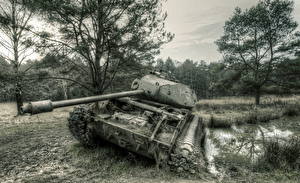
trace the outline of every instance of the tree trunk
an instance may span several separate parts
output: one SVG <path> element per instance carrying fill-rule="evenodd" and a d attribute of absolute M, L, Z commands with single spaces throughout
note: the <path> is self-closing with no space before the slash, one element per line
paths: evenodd
<path fill-rule="evenodd" d="M 255 101 L 256 105 L 259 105 L 260 103 L 260 98 L 261 94 L 260 91 L 260 87 L 258 88 L 256 88 L 255 97 Z"/>
<path fill-rule="evenodd" d="M 61 85 L 62 83 L 62 88 L 64 95 L 64 100 L 67 100 L 68 98 L 68 89 L 67 82 L 63 80 L 62 79 Z"/>
<path fill-rule="evenodd" d="M 15 93 L 15 97 L 17 108 L 17 113 L 18 111 L 17 115 L 23 114 L 21 112 L 21 108 L 23 105 L 22 89 L 19 83 L 16 84 Z"/>

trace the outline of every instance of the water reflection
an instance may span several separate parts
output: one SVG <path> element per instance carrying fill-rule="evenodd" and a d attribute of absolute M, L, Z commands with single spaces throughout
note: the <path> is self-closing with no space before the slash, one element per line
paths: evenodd
<path fill-rule="evenodd" d="M 216 157 L 223 155 L 230 154 L 242 156 L 246 157 L 251 162 L 255 162 L 262 153 L 263 151 L 263 144 L 267 141 L 276 139 L 280 141 L 284 142 L 294 133 L 287 130 L 283 131 L 274 126 L 269 127 L 265 127 L 258 125 L 254 125 L 250 126 L 247 125 L 243 126 L 233 126 L 229 129 L 219 129 L 205 128 L 206 138 L 204 144 L 205 154 L 208 164 L 208 171 L 215 175 L 220 174 L 220 170 L 217 169 L 214 161 Z"/>

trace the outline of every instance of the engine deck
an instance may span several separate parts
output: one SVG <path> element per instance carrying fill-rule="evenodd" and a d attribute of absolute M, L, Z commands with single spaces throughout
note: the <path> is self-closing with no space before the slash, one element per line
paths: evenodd
<path fill-rule="evenodd" d="M 151 111 L 126 103 L 114 100 L 101 104 L 101 108 L 99 112 L 96 112 L 95 120 L 92 127 L 101 138 L 120 146 L 129 150 L 160 161 L 168 158 L 181 131 L 186 123 L 191 120 L 191 115 L 189 110 L 175 108 L 167 105 L 160 105 L 159 103 L 155 103 L 143 104 L 159 109 L 161 113 Z M 178 115 L 178 118 L 173 117 Z"/>

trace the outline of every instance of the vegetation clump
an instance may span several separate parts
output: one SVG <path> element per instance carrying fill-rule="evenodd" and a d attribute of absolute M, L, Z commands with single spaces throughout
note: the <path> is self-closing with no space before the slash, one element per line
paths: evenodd
<path fill-rule="evenodd" d="M 300 115 L 300 104 L 298 101 L 298 103 L 286 106 L 286 108 L 284 110 L 284 115 L 289 116 L 296 116 Z"/>
<path fill-rule="evenodd" d="M 288 142 L 284 142 L 278 139 L 272 141 L 266 142 L 264 148 L 264 152 L 262 156 L 258 162 L 257 166 L 261 168 L 268 169 L 293 170 L 300 170 L 300 137 L 295 136 L 291 138 Z"/>

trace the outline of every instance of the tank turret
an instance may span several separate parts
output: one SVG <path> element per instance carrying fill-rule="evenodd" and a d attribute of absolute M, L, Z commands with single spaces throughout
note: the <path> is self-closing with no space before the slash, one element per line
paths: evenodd
<path fill-rule="evenodd" d="M 162 78 L 161 78 L 156 75 L 150 74 L 152 75 L 147 75 L 141 78 L 142 79 L 137 79 L 133 81 L 131 88 L 135 90 L 144 90 L 144 97 L 151 99 L 155 101 L 160 102 L 165 104 L 174 105 L 178 107 L 188 108 L 192 108 L 195 104 L 197 101 L 197 97 L 194 91 L 191 89 L 186 85 L 172 81 Z"/>
<path fill-rule="evenodd" d="M 129 91 L 97 96 L 87 97 L 75 99 L 58 101 L 45 100 L 43 101 L 31 102 L 22 107 L 21 109 L 23 113 L 27 113 L 36 114 L 46 112 L 50 112 L 54 110 L 52 109 L 63 107 L 84 104 L 106 100 L 132 96 L 136 96 L 139 98 L 144 99 L 142 98 L 148 99 L 165 104 L 173 105 L 179 107 L 188 108 L 192 108 L 197 101 L 196 93 L 187 86 L 183 84 L 174 82 L 166 79 L 161 78 L 158 76 L 153 74 L 149 74 L 139 79 L 134 80 L 131 87 L 134 91 Z"/>

